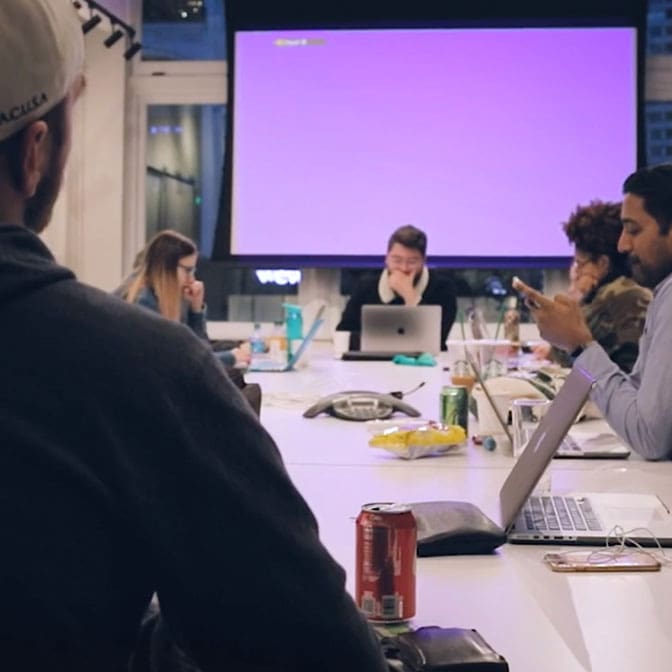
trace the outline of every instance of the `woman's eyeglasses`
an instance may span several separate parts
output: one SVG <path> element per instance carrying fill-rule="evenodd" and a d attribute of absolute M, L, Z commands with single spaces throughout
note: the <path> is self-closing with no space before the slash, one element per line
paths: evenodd
<path fill-rule="evenodd" d="M 181 264 L 178 263 L 178 267 L 182 269 L 187 275 L 195 275 L 196 270 L 196 266 L 192 266 Z"/>
<path fill-rule="evenodd" d="M 572 264 L 575 268 L 579 269 L 586 265 L 587 264 L 592 263 L 595 261 L 591 258 L 583 259 L 575 257 L 573 260 Z"/>

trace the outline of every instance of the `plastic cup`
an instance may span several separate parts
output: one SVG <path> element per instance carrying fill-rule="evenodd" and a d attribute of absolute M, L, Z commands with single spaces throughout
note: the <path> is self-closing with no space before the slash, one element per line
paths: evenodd
<path fill-rule="evenodd" d="M 333 354 L 335 359 L 340 359 L 345 352 L 349 351 L 350 335 L 350 331 L 335 331 L 333 334 Z"/>
<path fill-rule="evenodd" d="M 466 340 L 450 340 L 446 341 L 447 351 L 447 357 L 450 380 L 453 385 L 464 385 L 471 394 L 471 392 L 476 381 L 476 376 L 469 359 L 468 355 L 478 363 L 478 341 L 471 339 Z"/>
<path fill-rule="evenodd" d="M 505 375 L 508 370 L 508 363 L 511 347 L 511 340 L 483 339 L 475 342 L 478 344 L 479 364 L 483 379 L 487 379 Z"/>

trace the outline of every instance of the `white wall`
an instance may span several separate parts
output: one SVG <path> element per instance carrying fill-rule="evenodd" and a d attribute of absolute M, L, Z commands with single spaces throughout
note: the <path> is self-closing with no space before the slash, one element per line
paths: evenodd
<path fill-rule="evenodd" d="M 102 43 L 109 30 L 104 21 L 97 28 L 86 35 L 85 91 L 75 110 L 73 134 L 73 145 L 63 188 L 50 225 L 44 235 L 44 239 L 60 262 L 72 268 L 83 281 L 107 289 L 113 289 L 120 281 L 122 265 L 122 221 L 125 100 L 127 62 L 123 57 L 124 44 L 122 40 L 108 50 Z"/>

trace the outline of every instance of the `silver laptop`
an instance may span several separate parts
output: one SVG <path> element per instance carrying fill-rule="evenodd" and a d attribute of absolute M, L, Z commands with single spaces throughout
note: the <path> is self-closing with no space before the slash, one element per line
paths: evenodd
<path fill-rule="evenodd" d="M 628 458 L 631 452 L 630 448 L 613 432 L 592 432 L 570 430 L 553 457 L 558 458 L 601 459 L 623 459 Z"/>
<path fill-rule="evenodd" d="M 582 544 L 591 545 L 604 544 L 610 534 L 614 541 L 613 527 L 618 526 L 626 531 L 633 530 L 627 537 L 643 545 L 656 546 L 651 532 L 662 546 L 672 546 L 672 514 L 656 494 L 602 493 L 572 493 L 560 495 L 553 493 L 541 496 L 533 495 L 533 490 L 578 414 L 590 392 L 594 379 L 587 371 L 575 366 L 513 468 L 500 491 L 500 521 L 511 543 Z"/>
<path fill-rule="evenodd" d="M 393 354 L 409 352 L 426 352 L 437 355 L 441 348 L 441 329 L 442 307 L 437 305 L 419 306 L 377 305 L 364 305 L 362 309 L 361 324 L 361 352 L 388 352 Z"/>
<path fill-rule="evenodd" d="M 613 432 L 596 432 L 577 429 L 569 431 L 563 438 L 554 455 L 555 458 L 592 459 L 623 459 L 628 458 L 631 452 L 630 448 Z M 493 401 L 485 380 L 481 375 L 478 365 L 468 353 L 466 354 L 476 374 L 478 382 L 483 390 L 487 401 L 504 432 L 512 442 L 511 435 L 506 420 L 502 417 Z"/>
<path fill-rule="evenodd" d="M 300 345 L 291 355 L 286 363 L 263 359 L 253 360 L 247 368 L 247 372 L 284 372 L 294 370 L 295 366 L 316 336 L 317 332 L 324 321 L 322 317 L 325 307 L 323 305 L 318 312 L 316 317 Z"/>

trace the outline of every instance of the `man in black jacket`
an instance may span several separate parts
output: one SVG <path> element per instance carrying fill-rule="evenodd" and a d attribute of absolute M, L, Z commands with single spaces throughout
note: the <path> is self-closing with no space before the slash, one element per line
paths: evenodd
<path fill-rule="evenodd" d="M 391 236 L 388 244 L 384 270 L 379 274 L 363 278 L 347 303 L 336 331 L 351 331 L 350 349 L 359 349 L 361 326 L 361 313 L 363 305 L 440 305 L 442 309 L 441 334 L 441 347 L 445 350 L 445 342 L 456 315 L 456 298 L 451 284 L 439 278 L 426 267 L 427 236 L 424 232 L 411 225 L 399 227 Z"/>
<path fill-rule="evenodd" d="M 80 22 L 70 0 L 1 0 L 0 5 L 0 310 L 3 317 L 0 333 L 0 527 L 3 536 L 0 569 L 0 668 L 15 671 L 119 672 L 127 670 L 142 617 L 153 593 L 158 594 L 165 624 L 202 670 L 382 672 L 386 667 L 379 648 L 344 587 L 344 573 L 320 543 L 315 519 L 288 477 L 277 448 L 206 347 L 186 329 L 78 282 L 71 271 L 58 265 L 36 234 L 46 226 L 59 189 L 70 144 L 72 107 L 81 88 L 84 50 Z"/>

